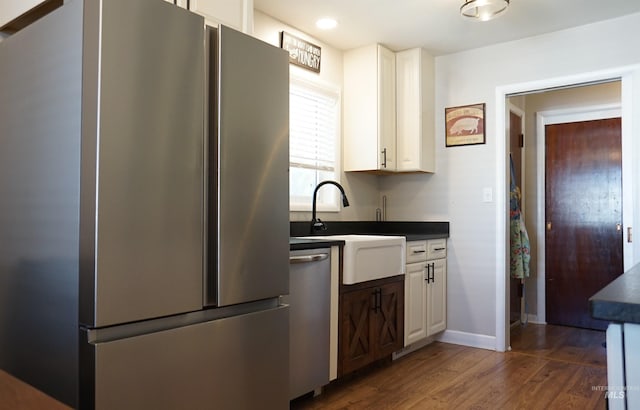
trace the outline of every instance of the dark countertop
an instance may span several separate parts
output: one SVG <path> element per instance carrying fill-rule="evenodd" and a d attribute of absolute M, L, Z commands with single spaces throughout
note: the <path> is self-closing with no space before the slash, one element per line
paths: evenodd
<path fill-rule="evenodd" d="M 321 236 L 332 235 L 359 234 L 384 235 L 405 236 L 408 241 L 447 238 L 449 237 L 449 222 L 422 222 L 400 221 L 387 221 L 383 222 L 373 221 L 325 221 L 327 230 L 316 233 Z M 290 222 L 290 250 L 309 249 L 335 245 L 343 245 L 344 241 L 329 241 L 325 239 L 302 239 L 298 237 L 312 236 L 309 232 L 310 222 Z"/>
<path fill-rule="evenodd" d="M 316 249 L 339 245 L 338 246 L 344 245 L 344 241 L 342 240 L 311 239 L 305 238 L 300 238 L 290 237 L 289 242 L 290 246 L 290 250 L 295 250 Z"/>
<path fill-rule="evenodd" d="M 597 319 L 619 322 L 640 323 L 640 264 L 638 264 L 606 286 L 589 299 L 591 316 Z"/>

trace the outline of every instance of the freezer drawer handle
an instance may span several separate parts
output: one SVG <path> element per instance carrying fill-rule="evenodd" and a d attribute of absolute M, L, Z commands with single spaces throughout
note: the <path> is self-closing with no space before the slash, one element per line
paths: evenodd
<path fill-rule="evenodd" d="M 321 254 L 308 255 L 300 256 L 290 256 L 289 260 L 291 265 L 292 264 L 299 264 L 313 262 L 320 261 L 324 260 L 328 258 L 328 254 L 327 253 L 323 253 Z"/>

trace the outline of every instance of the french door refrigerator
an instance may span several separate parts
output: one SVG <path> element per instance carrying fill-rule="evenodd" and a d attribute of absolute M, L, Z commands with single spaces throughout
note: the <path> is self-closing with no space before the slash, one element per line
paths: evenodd
<path fill-rule="evenodd" d="M 0 42 L 0 235 L 0 367 L 72 407 L 104 409 L 163 409 L 288 408 L 288 307 L 279 301 L 288 291 L 288 53 L 226 27 L 206 27 L 203 18 L 161 0 L 69 0 L 50 14 Z"/>

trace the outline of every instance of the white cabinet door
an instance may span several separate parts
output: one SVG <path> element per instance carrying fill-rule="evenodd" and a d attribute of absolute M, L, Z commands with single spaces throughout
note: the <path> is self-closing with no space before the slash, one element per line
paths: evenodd
<path fill-rule="evenodd" d="M 396 126 L 395 111 L 395 54 L 381 45 L 372 45 L 345 52 L 343 61 L 344 73 L 344 142 L 343 166 L 345 171 L 375 171 L 382 170 L 391 171 L 395 170 L 396 157 L 395 152 L 395 130 Z"/>
<path fill-rule="evenodd" d="M 378 128 L 381 151 L 379 157 L 378 169 L 389 171 L 396 171 L 396 77 L 395 54 L 391 51 L 379 45 L 378 48 Z"/>
<path fill-rule="evenodd" d="M 189 0 L 189 9 L 203 16 L 208 24 L 216 25 L 220 23 L 244 32 L 250 34 L 253 32 L 253 0 Z"/>
<path fill-rule="evenodd" d="M 439 259 L 426 263 L 431 266 L 431 280 L 427 281 L 427 294 L 426 298 L 427 302 L 427 336 L 440 332 L 446 329 L 446 259 Z"/>
<path fill-rule="evenodd" d="M 627 388 L 626 393 L 627 409 L 640 409 L 640 352 L 638 348 L 640 345 L 640 324 L 624 323 L 624 330 L 625 362 L 624 366 L 626 374 L 626 384 Z"/>
<path fill-rule="evenodd" d="M 608 409 L 613 410 L 626 410 L 625 389 L 624 391 L 625 380 L 624 371 L 625 367 L 624 363 L 623 336 L 623 324 L 610 323 L 606 332 L 607 375 L 608 390 L 601 392 L 607 396 Z"/>
<path fill-rule="evenodd" d="M 409 172 L 414 171 L 435 172 L 434 135 L 434 122 L 433 118 L 434 102 L 434 60 L 425 50 L 418 48 L 396 53 L 396 114 L 397 118 L 396 133 L 396 142 L 397 170 L 401 172 Z"/>
<path fill-rule="evenodd" d="M 409 345 L 427 337 L 426 320 L 427 307 L 425 298 L 426 296 L 426 263 L 424 262 L 410 264 L 406 266 L 405 281 L 405 321 L 404 326 L 405 330 L 404 341 L 405 346 Z"/>

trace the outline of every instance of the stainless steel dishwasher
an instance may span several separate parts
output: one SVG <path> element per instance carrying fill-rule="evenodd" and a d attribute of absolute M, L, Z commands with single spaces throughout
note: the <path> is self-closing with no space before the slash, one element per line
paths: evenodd
<path fill-rule="evenodd" d="M 290 295 L 283 297 L 283 302 L 290 304 L 290 399 L 293 399 L 329 383 L 330 375 L 330 360 L 329 356 L 330 342 L 330 315 L 331 253 L 329 248 L 293 251 L 290 252 Z"/>

